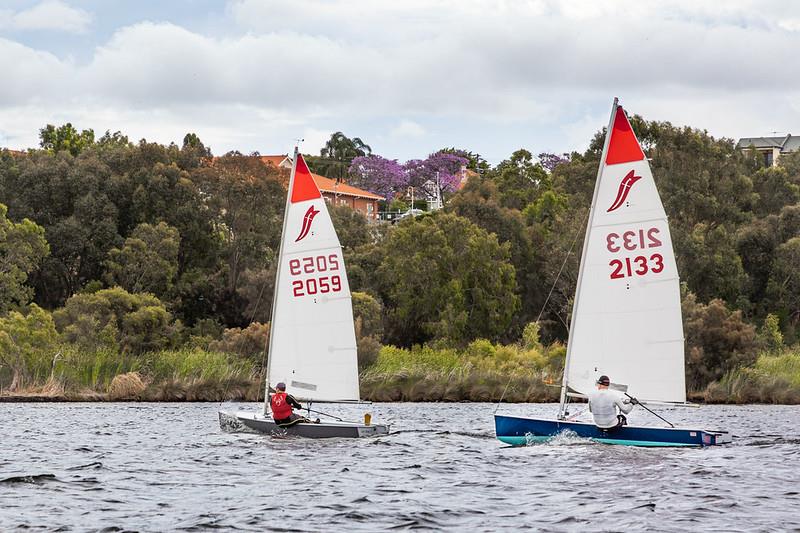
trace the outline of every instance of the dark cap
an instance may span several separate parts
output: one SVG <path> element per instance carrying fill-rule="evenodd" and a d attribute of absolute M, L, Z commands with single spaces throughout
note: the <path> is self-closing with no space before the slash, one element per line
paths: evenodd
<path fill-rule="evenodd" d="M 596 384 L 607 386 L 611 385 L 610 384 L 610 380 L 609 377 L 605 375 L 602 375 L 597 379 Z"/>
<path fill-rule="evenodd" d="M 281 382 L 280 382 L 275 385 L 276 390 L 286 391 L 286 387 L 285 383 Z"/>

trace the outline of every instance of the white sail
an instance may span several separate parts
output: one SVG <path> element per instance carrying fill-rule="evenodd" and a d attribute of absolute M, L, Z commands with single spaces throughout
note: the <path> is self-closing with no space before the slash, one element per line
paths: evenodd
<path fill-rule="evenodd" d="M 585 238 L 584 248 L 574 306 L 565 373 L 565 388 L 585 394 L 595 388 L 595 381 L 601 375 L 608 375 L 614 384 L 627 385 L 627 393 L 644 400 L 685 403 L 684 349 L 679 280 L 667 218 L 649 166 L 624 112 L 615 100 Z"/>
<path fill-rule="evenodd" d="M 295 159 L 290 180 L 275 289 L 269 353 L 268 382 L 271 386 L 283 381 L 287 386 L 287 392 L 300 399 L 327 401 L 359 400 L 357 352 L 350 292 L 341 247 L 324 200 L 302 156 L 295 152 Z"/>

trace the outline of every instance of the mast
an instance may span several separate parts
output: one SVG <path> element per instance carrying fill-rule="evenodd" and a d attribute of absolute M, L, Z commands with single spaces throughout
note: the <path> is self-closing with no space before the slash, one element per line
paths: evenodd
<path fill-rule="evenodd" d="M 272 359 L 272 354 L 275 326 L 275 313 L 277 302 L 280 283 L 280 274 L 283 257 L 283 247 L 288 217 L 291 195 L 293 188 L 295 178 L 298 155 L 299 151 L 297 145 L 294 148 L 290 178 L 288 185 L 279 249 L 276 264 L 276 274 L 270 320 L 269 345 L 267 359 L 267 365 L 265 377 L 265 385 L 264 416 L 268 413 L 270 398 L 269 392 L 270 386 L 270 370 Z"/>
<path fill-rule="evenodd" d="M 582 281 L 585 270 L 585 264 L 597 198 L 600 187 L 600 182 L 605 165 L 605 161 L 618 105 L 618 98 L 615 97 L 613 103 L 600 160 L 586 229 L 582 251 L 578 277 L 570 324 L 569 336 L 571 337 L 576 325 L 576 310 L 578 306 Z M 568 339 L 567 351 L 563 373 L 558 419 L 564 419 L 566 415 L 566 404 L 567 398 L 569 365 L 574 344 Z"/>

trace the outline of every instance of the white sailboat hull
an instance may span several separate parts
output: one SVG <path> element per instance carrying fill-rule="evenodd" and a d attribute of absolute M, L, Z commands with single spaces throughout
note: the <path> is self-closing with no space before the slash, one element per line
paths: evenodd
<path fill-rule="evenodd" d="M 265 434 L 278 437 L 289 436 L 295 436 L 309 438 L 352 438 L 375 437 L 389 434 L 389 425 L 375 424 L 366 425 L 361 423 L 343 422 L 300 423 L 285 427 L 278 426 L 271 417 L 265 417 L 262 413 L 248 412 L 233 412 L 219 411 L 220 428 L 227 432 L 244 432 Z"/>

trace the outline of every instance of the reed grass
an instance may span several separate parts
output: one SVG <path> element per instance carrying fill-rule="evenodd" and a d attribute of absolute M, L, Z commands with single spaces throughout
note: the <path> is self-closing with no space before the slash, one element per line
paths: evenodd
<path fill-rule="evenodd" d="M 140 356 L 128 356 L 106 348 L 84 350 L 73 344 L 63 344 L 55 350 L 32 353 L 26 360 L 26 377 L 23 389 L 14 392 L 16 396 L 59 397 L 66 399 L 84 398 L 93 400 L 218 401 L 231 399 L 256 400 L 261 396 L 261 376 L 256 373 L 253 363 L 237 355 L 203 350 L 199 348 L 188 348 L 147 353 Z"/>
<path fill-rule="evenodd" d="M 53 349 L 31 353 L 26 356 L 26 373 L 23 387 L 13 393 L 21 398 L 104 400 L 173 401 L 219 401 L 231 399 L 254 401 L 262 399 L 262 378 L 252 362 L 241 356 L 194 347 L 153 352 L 138 356 L 123 355 L 106 347 L 88 351 L 71 344 L 62 344 Z M 477 340 L 462 348 L 439 345 L 415 346 L 409 349 L 387 346 L 381 347 L 376 362 L 361 372 L 361 394 L 364 399 L 375 401 L 481 401 L 534 402 L 557 401 L 565 350 L 564 345 L 556 344 L 545 347 L 536 342 L 502 345 L 483 340 Z M 753 366 L 733 370 L 701 391 L 694 391 L 692 399 L 714 403 L 769 403 L 800 404 L 800 345 L 777 353 L 767 352 L 760 355 Z M 10 378 L 7 367 L 0 370 L 0 385 L 8 385 Z"/>
<path fill-rule="evenodd" d="M 800 404 L 800 347 L 795 346 L 778 353 L 762 353 L 757 359 L 753 367 L 740 368 L 729 372 L 719 380 L 708 385 L 702 398 L 709 403 L 760 403 L 783 404 Z"/>
<path fill-rule="evenodd" d="M 555 401 L 558 397 L 558 387 L 550 386 L 560 374 L 560 365 L 563 358 L 563 346 L 557 345 L 548 348 L 513 345 L 497 345 L 485 340 L 476 340 L 462 350 L 448 347 L 420 346 L 405 349 L 389 346 L 382 347 L 375 364 L 361 373 L 361 390 L 363 398 L 374 401 L 494 401 L 529 402 Z"/>

